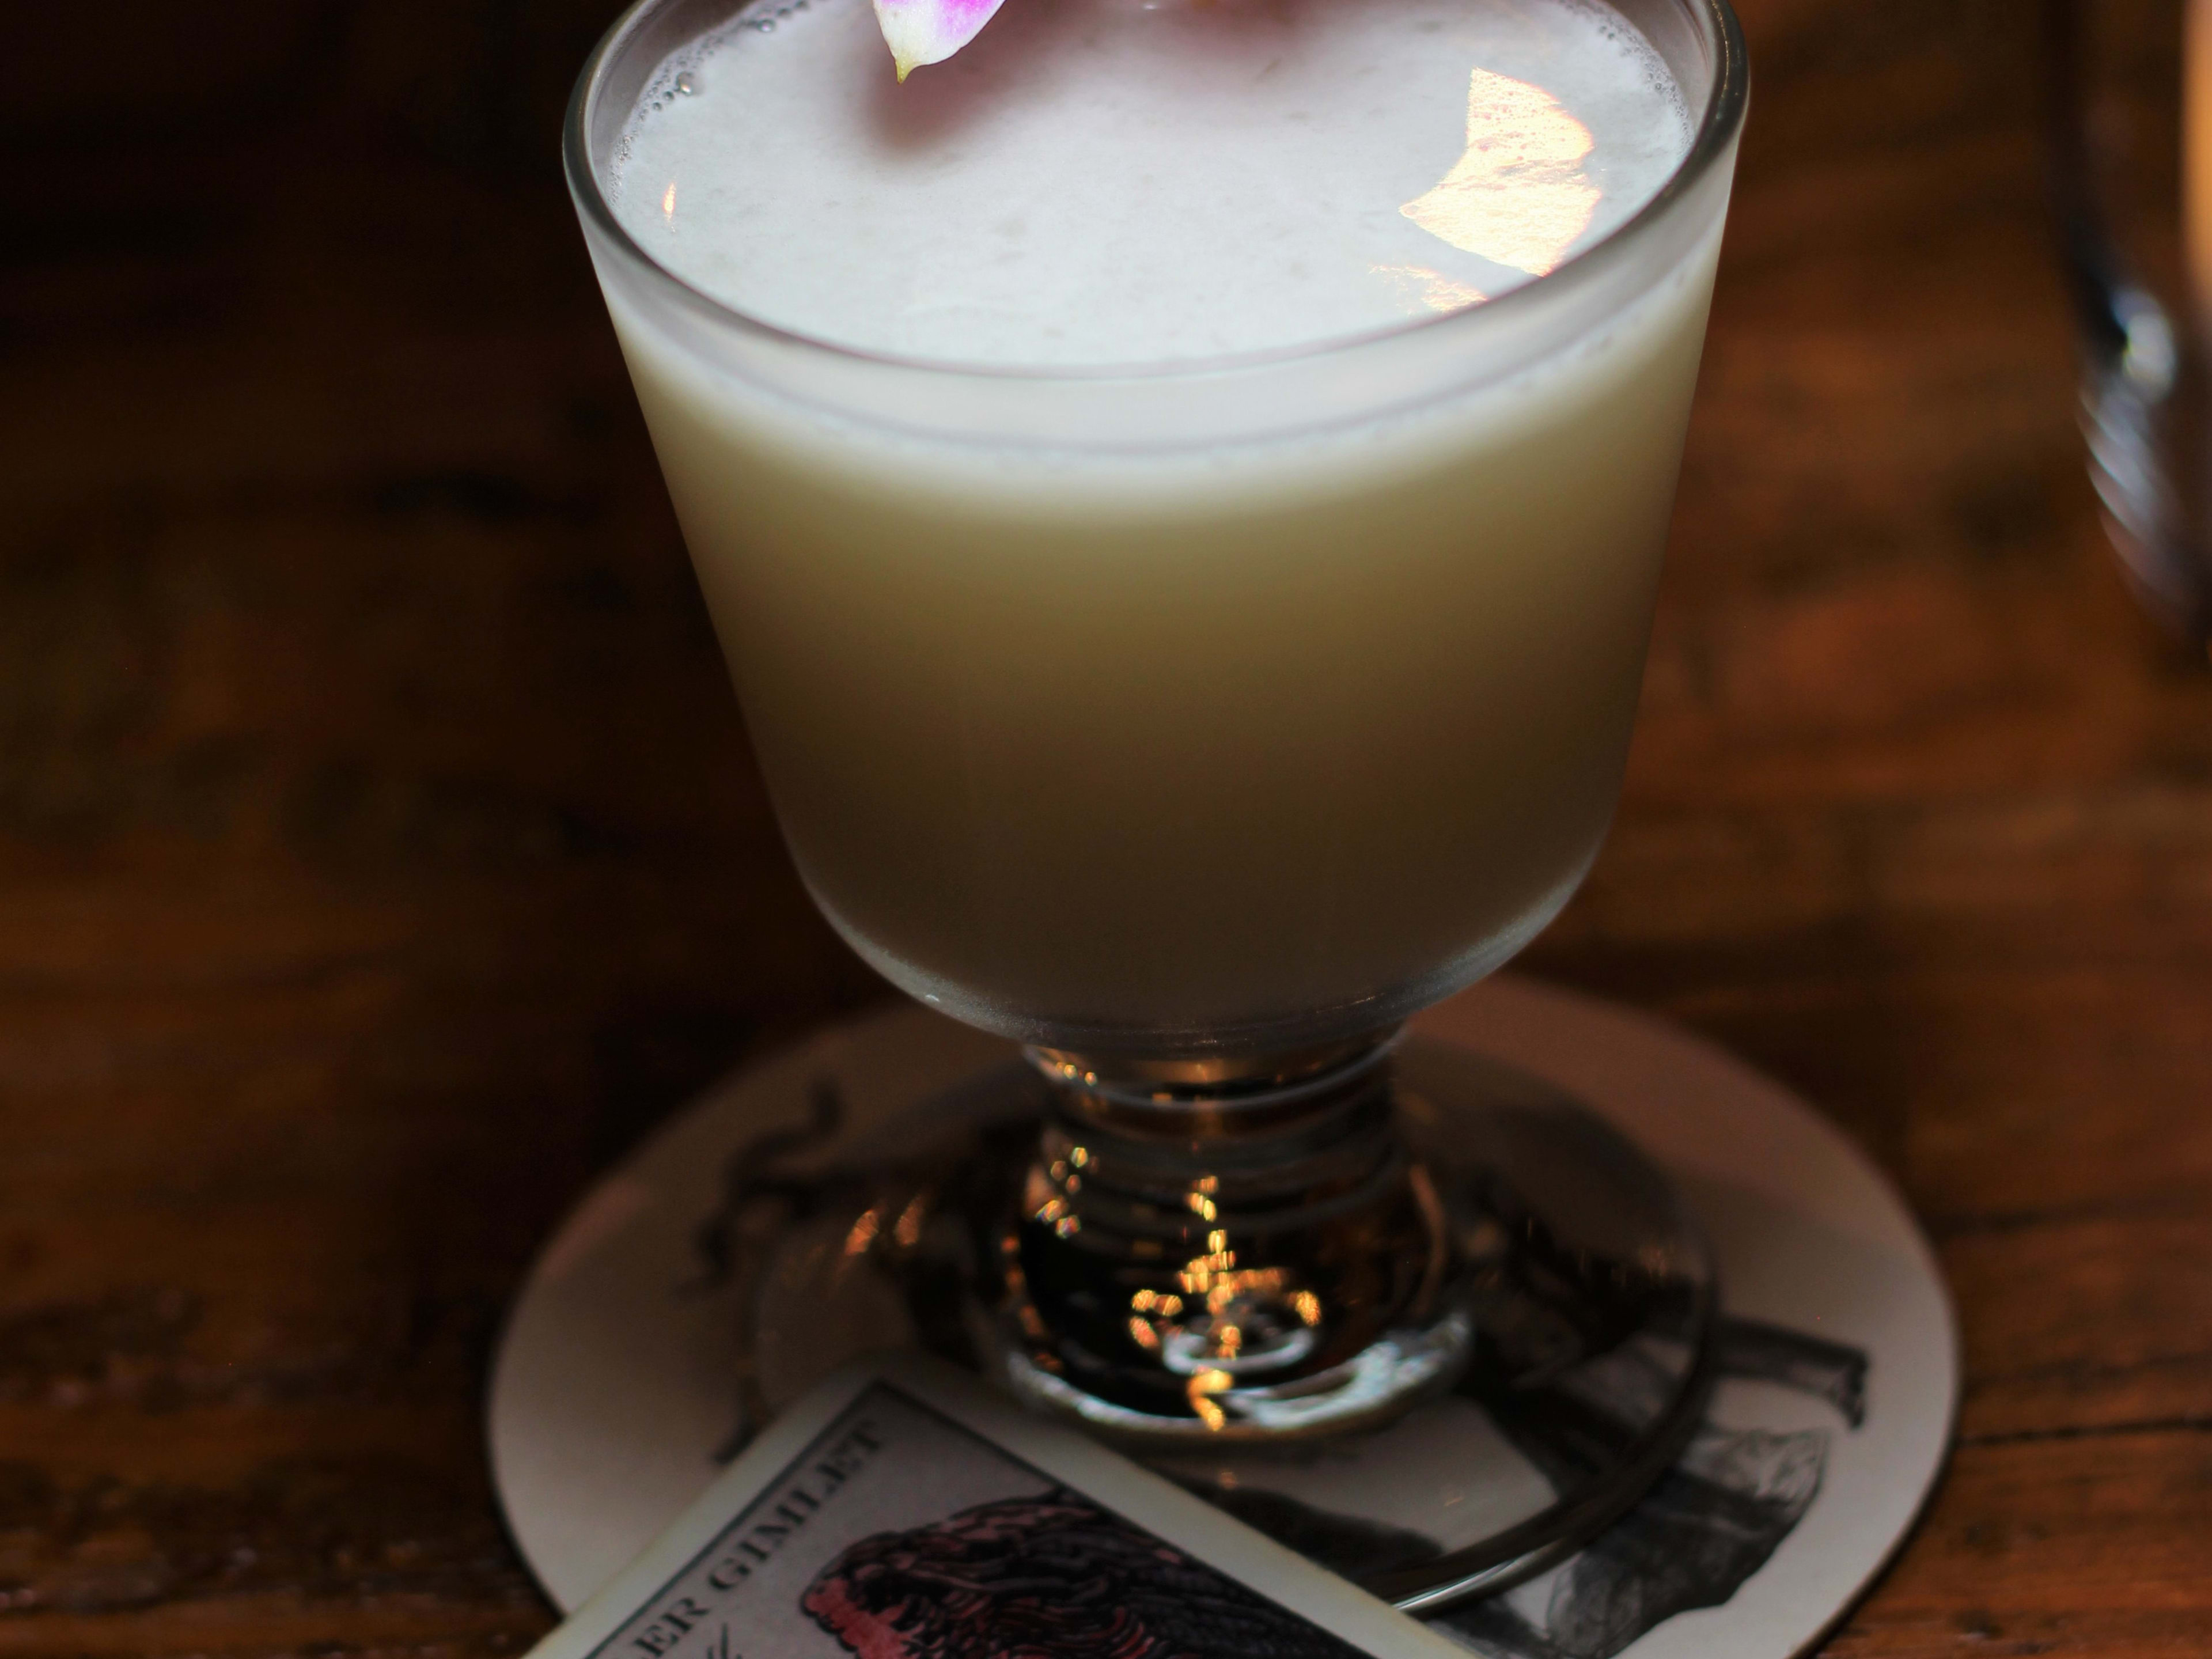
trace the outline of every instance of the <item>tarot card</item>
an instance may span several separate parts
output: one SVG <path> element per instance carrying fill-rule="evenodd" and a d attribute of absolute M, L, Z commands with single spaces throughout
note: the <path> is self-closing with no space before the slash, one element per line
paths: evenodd
<path fill-rule="evenodd" d="M 1418 1623 L 1100 1445 L 1019 1412 L 948 1366 L 897 1355 L 842 1370 L 780 1418 L 669 1530 L 534 1650 L 532 1659 L 1465 1659 L 1461 1651 Z"/>

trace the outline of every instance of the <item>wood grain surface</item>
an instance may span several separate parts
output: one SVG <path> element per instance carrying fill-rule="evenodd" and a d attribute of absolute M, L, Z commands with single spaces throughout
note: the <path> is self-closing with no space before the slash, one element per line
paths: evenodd
<path fill-rule="evenodd" d="M 598 1169 L 722 1068 L 885 994 L 813 916 L 781 850 L 556 174 L 557 112 L 608 0 L 241 0 L 202 7 L 27 7 L 0 64 L 0 1655 L 452 1655 L 519 1652 L 550 1624 L 490 1501 L 480 1422 L 489 1345 L 531 1250 Z M 1743 0 L 1756 65 L 1753 108 L 1626 803 L 1589 888 L 1527 960 L 1539 973 L 1671 1014 L 1731 1045 L 1821 1103 L 1898 1179 L 1938 1242 L 1965 1322 L 1968 1384 L 1955 1458 L 1916 1540 L 1831 1644 L 1838 1656 L 2175 1655 L 2212 1646 L 2212 675 L 2160 645 L 2112 575 L 2077 457 L 2068 336 L 2039 198 L 2033 42 L 2025 0 Z"/>

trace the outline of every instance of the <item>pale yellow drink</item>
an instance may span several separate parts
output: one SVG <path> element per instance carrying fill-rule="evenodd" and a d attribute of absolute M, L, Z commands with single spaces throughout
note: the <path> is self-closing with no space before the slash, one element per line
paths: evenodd
<path fill-rule="evenodd" d="M 594 244 L 615 321 L 794 858 L 823 908 L 866 956 L 905 988 L 982 1024 L 1066 1046 L 1146 1050 L 1344 1036 L 1382 1025 L 1500 962 L 1553 915 L 1594 857 L 1619 788 L 1709 295 L 1726 182 L 1640 250 L 1499 296 L 1606 236 L 1666 179 L 1690 137 L 1670 81 L 1634 34 L 1601 58 L 1585 25 L 1620 19 L 1558 0 L 1365 1 L 1255 13 L 1256 44 L 1212 16 L 1013 0 L 916 135 L 893 100 L 914 90 L 866 85 L 855 0 L 820 0 L 779 27 L 672 61 L 614 187 L 620 220 L 660 264 L 772 327 L 872 353 L 981 366 L 971 374 L 889 364 L 725 322 Z M 981 202 L 1020 195 L 1028 250 L 1002 259 Z M 1251 204 L 1255 155 L 1316 184 Z M 990 101 L 1026 74 L 1048 82 L 1019 121 Z M 713 96 L 733 100 L 717 123 L 680 128 Z M 739 155 L 785 185 L 747 194 Z M 1472 311 L 1408 330 L 1407 307 Z M 1332 125 L 1331 90 L 1364 113 Z M 1248 354 L 1211 374 L 1189 359 Z"/>

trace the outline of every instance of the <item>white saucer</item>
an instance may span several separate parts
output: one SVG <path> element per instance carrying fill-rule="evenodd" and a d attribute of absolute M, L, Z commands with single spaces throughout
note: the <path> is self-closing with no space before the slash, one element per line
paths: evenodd
<path fill-rule="evenodd" d="M 1522 1585 L 1439 1616 L 1440 1629 L 1495 1659 L 1785 1658 L 1816 1641 L 1869 1583 L 1911 1525 L 1942 1462 L 1957 1398 L 1956 1330 L 1930 1251 L 1894 1192 L 1852 1144 L 1801 1101 L 1712 1046 L 1652 1018 L 1508 975 L 1487 981 L 1415 1022 L 1429 1038 L 1467 1045 L 1567 1090 L 1624 1132 L 1677 1179 L 1710 1235 L 1735 1339 L 1707 1420 L 1674 1474 L 1582 1553 Z M 909 1104 L 1006 1063 L 1009 1046 L 911 1006 L 838 1028 L 722 1083 L 589 1192 L 542 1255 L 511 1314 L 495 1364 L 489 1410 L 494 1479 L 517 1545 L 555 1602 L 572 1609 L 656 1535 L 711 1480 L 734 1422 L 734 1313 L 725 1296 L 705 1288 L 696 1237 L 720 1197 L 721 1168 L 733 1148 L 769 1129 L 806 1121 L 812 1091 L 834 1080 L 848 1113 L 829 1158 Z M 789 1397 L 799 1381 L 763 1376 L 769 1398 Z"/>

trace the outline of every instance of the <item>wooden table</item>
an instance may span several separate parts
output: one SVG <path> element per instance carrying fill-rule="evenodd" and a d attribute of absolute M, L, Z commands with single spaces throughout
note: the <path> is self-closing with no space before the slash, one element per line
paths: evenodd
<path fill-rule="evenodd" d="M 785 861 L 556 173 L 556 110 L 606 0 L 153 6 L 12 20 L 0 91 L 10 143 L 0 279 L 0 1654 L 319 1655 L 518 1652 L 550 1623 L 494 1512 L 480 1433 L 485 1362 L 502 1307 L 534 1247 L 595 1170 L 721 1069 L 884 994 L 815 918 Z M 1955 1459 L 1914 1542 L 1832 1648 L 1856 1656 L 2203 1653 L 2212 1635 L 2212 677 L 2158 644 L 2110 574 L 2078 462 L 2066 330 L 2039 204 L 2027 9 L 2021 0 L 1746 0 L 1758 88 L 1636 751 L 1620 823 L 1588 890 L 1528 959 L 1540 973 L 1667 1012 L 1726 1042 L 1821 1103 L 1897 1177 L 1936 1238 L 1964 1318 L 1968 1382 Z"/>

